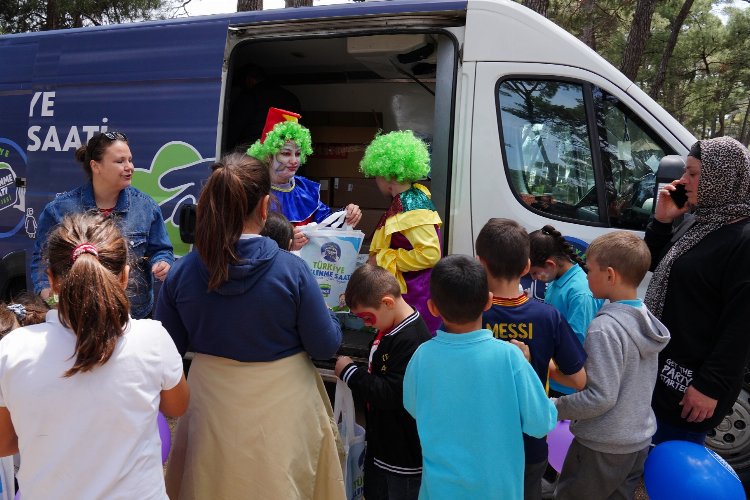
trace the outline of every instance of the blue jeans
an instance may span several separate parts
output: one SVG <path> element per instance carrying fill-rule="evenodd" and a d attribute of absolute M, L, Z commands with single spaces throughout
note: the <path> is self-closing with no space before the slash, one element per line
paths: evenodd
<path fill-rule="evenodd" d="M 691 431 L 669 424 L 657 418 L 657 428 L 656 432 L 652 438 L 652 445 L 657 445 L 663 442 L 675 440 L 679 440 L 691 442 L 703 445 L 707 436 L 707 432 Z"/>
<path fill-rule="evenodd" d="M 417 500 L 421 483 L 421 475 L 400 475 L 388 472 L 378 467 L 371 463 L 366 463 L 364 474 L 364 495 L 367 500 Z"/>

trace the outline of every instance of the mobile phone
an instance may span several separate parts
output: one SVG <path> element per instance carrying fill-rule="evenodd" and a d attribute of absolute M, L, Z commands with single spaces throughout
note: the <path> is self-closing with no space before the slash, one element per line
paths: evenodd
<path fill-rule="evenodd" d="M 685 186 L 682 184 L 678 184 L 674 187 L 677 188 L 669 193 L 673 201 L 678 208 L 683 208 L 687 200 L 687 196 Z"/>

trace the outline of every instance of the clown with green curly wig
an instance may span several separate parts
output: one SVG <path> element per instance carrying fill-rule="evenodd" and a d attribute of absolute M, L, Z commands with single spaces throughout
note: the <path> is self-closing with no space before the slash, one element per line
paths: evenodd
<path fill-rule="evenodd" d="M 431 331 L 435 331 L 440 325 L 440 319 L 433 316 L 427 308 L 431 270 L 441 257 L 441 219 L 431 199 L 431 195 L 426 186 L 416 182 L 427 177 L 430 171 L 430 156 L 427 144 L 416 136 L 411 130 L 393 132 L 376 137 L 367 148 L 360 164 L 360 170 L 368 177 L 374 177 L 381 192 L 392 199 L 390 206 L 377 225 L 370 246 L 370 263 L 379 265 L 397 277 L 404 299 L 421 314 Z"/>
<path fill-rule="evenodd" d="M 300 114 L 275 108 L 270 108 L 261 138 L 247 149 L 247 154 L 269 164 L 272 187 L 275 197 L 272 209 L 284 214 L 294 226 L 302 226 L 312 222 L 320 222 L 333 213 L 331 208 L 320 200 L 320 184 L 296 174 L 299 168 L 313 152 L 310 131 L 298 123 Z M 351 204 L 346 207 L 346 223 L 356 227 L 362 215 L 358 205 Z M 300 229 L 295 227 L 292 249 L 297 250 L 309 242 Z"/>

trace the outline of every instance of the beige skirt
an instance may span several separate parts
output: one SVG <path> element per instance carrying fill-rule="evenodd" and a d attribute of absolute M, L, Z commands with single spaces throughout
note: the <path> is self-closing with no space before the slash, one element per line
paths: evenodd
<path fill-rule="evenodd" d="M 173 500 L 244 499 L 282 500 L 301 499 L 333 500 L 346 498 L 342 476 L 340 439 L 332 418 L 332 411 L 322 380 L 305 352 L 272 362 L 245 363 L 208 355 L 196 355 L 189 371 L 190 401 L 188 412 L 179 420 L 166 478 L 168 496 Z"/>

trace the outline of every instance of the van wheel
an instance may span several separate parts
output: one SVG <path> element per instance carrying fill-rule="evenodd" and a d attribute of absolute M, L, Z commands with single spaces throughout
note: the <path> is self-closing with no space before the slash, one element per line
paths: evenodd
<path fill-rule="evenodd" d="M 744 484 L 750 486 L 750 394 L 748 384 L 748 372 L 746 368 L 745 383 L 730 413 L 726 415 L 720 424 L 710 431 L 705 442 L 706 446 L 712 449 L 722 456 L 735 470 Z"/>

